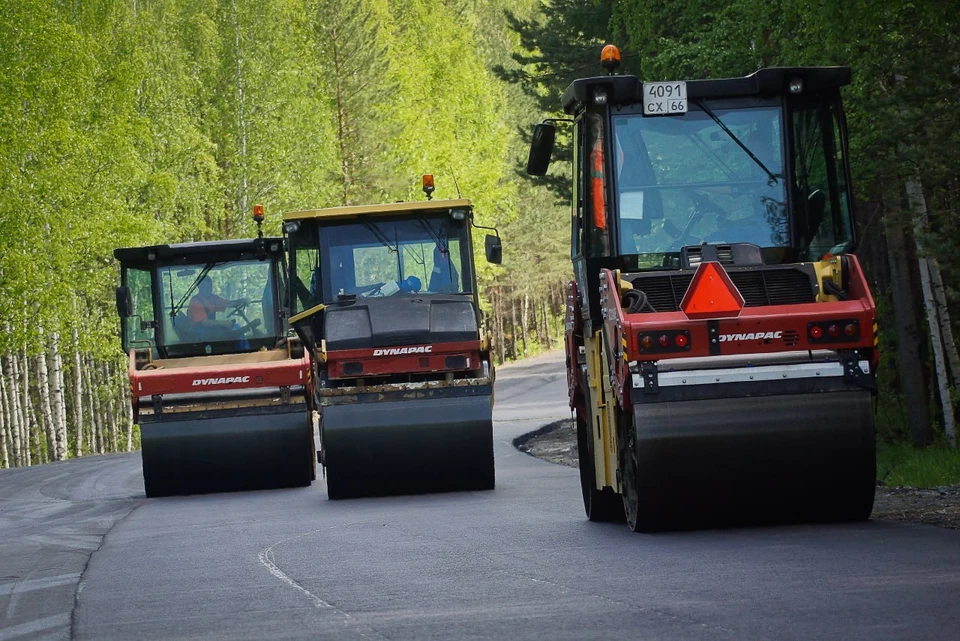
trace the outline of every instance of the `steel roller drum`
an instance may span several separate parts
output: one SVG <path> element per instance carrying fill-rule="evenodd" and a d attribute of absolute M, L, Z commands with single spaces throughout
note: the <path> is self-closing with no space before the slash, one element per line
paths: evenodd
<path fill-rule="evenodd" d="M 325 406 L 322 411 L 321 446 L 329 498 L 334 499 L 367 496 L 492 489 L 495 482 L 493 447 L 492 398 L 489 393 L 470 396 L 449 398 L 439 397 L 354 403 Z"/>
<path fill-rule="evenodd" d="M 141 425 L 141 442 L 145 485 L 147 497 L 168 495 L 266 489 L 309 485 L 313 477 L 313 459 L 312 428 L 304 405 L 295 411 L 208 417 L 172 418 Z"/>
<path fill-rule="evenodd" d="M 643 529 L 782 522 L 863 519 L 871 514 L 876 482 L 876 452 L 871 393 L 867 390 L 634 404 L 633 410 L 639 514 Z"/>

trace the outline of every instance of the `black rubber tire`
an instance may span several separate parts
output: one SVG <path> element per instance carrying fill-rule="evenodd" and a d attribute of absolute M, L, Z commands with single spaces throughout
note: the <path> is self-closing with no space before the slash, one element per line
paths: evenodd
<path fill-rule="evenodd" d="M 632 415 L 623 411 L 618 407 L 615 408 L 617 427 L 618 446 L 622 507 L 626 524 L 634 532 L 646 532 L 657 531 L 661 526 L 651 508 L 649 496 L 638 486 L 639 468 L 636 447 L 636 429 Z"/>
<path fill-rule="evenodd" d="M 576 417 L 579 467 L 581 488 L 584 508 L 588 520 L 595 522 L 621 522 L 624 518 L 623 505 L 618 495 L 610 487 L 599 491 L 595 486 L 595 473 L 593 447 L 593 440 L 590 433 L 590 421 L 577 410 Z"/>

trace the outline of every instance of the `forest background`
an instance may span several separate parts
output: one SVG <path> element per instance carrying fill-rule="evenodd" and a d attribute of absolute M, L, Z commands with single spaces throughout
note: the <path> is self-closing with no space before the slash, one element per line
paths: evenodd
<path fill-rule="evenodd" d="M 111 254 L 114 247 L 252 236 L 252 204 L 266 207 L 266 232 L 277 234 L 283 211 L 419 198 L 419 177 L 433 172 L 439 198 L 462 196 L 473 200 L 480 223 L 499 227 L 505 246 L 503 267 L 481 264 L 480 287 L 501 362 L 552 347 L 562 332 L 563 288 L 569 277 L 569 207 L 563 204 L 569 166 L 558 162 L 546 180 L 531 181 L 521 174 L 531 124 L 559 111 L 559 94 L 570 79 L 599 72 L 598 50 L 609 41 L 622 47 L 626 71 L 650 80 L 738 76 L 771 65 L 844 64 L 854 68 L 854 84 L 845 90 L 861 242 L 860 252 L 879 304 L 883 355 L 878 412 L 882 439 L 926 444 L 949 439 L 960 362 L 952 343 L 950 315 L 960 300 L 957 199 L 960 194 L 960 41 L 957 13 L 938 0 L 854 0 L 846 2 L 799 0 L 309 0 L 20 0 L 0 4 L 0 462 L 8 467 L 137 447 L 113 300 L 118 271 Z"/>

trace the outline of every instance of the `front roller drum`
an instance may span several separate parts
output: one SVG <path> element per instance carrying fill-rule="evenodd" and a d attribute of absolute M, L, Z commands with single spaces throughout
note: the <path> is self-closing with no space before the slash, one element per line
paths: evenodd
<path fill-rule="evenodd" d="M 631 417 L 620 414 L 620 442 L 623 500 L 628 523 L 635 531 L 733 525 L 867 519 L 872 511 L 876 481 L 876 451 L 871 392 L 857 391 L 635 404 Z"/>
<path fill-rule="evenodd" d="M 491 394 L 464 397 L 376 401 L 326 406 L 322 409 L 321 448 L 329 499 L 358 497 L 493 489 L 495 482 L 493 445 L 492 402 Z"/>
<path fill-rule="evenodd" d="M 314 452 L 312 427 L 305 409 L 293 412 L 252 415 L 202 417 L 177 420 L 170 417 L 162 421 L 141 424 L 141 443 L 145 492 L 148 497 L 305 486 L 309 485 L 314 475 L 313 464 Z"/>

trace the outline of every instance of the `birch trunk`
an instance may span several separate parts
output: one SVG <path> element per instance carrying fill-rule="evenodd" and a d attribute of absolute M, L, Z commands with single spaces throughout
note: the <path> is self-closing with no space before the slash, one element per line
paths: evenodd
<path fill-rule="evenodd" d="M 76 437 L 75 456 L 79 457 L 83 455 L 84 431 L 83 393 L 82 376 L 82 371 L 78 330 L 74 327 L 73 334 L 73 339 L 75 348 L 73 365 L 74 369 L 74 417 L 76 432 Z"/>
<path fill-rule="evenodd" d="M 56 446 L 49 443 L 41 421 L 37 416 L 35 399 L 40 393 L 39 386 L 35 384 L 31 394 L 25 399 L 24 413 L 27 430 L 26 439 L 32 440 L 32 450 L 35 454 L 35 463 L 43 464 L 52 459 L 51 448 Z M 32 369 L 26 356 L 24 362 L 24 374 L 28 375 Z M 34 357 L 32 366 L 35 371 L 39 367 L 38 360 Z M 39 381 L 39 377 L 34 370 L 35 380 Z"/>
<path fill-rule="evenodd" d="M 928 258 L 928 264 L 930 268 L 932 286 L 943 335 L 943 340 L 951 375 L 952 384 L 955 389 L 960 385 L 960 357 L 952 332 L 951 319 L 947 304 L 944 286 L 938 262 L 935 258 Z"/>
<path fill-rule="evenodd" d="M 51 402 L 51 393 L 48 369 L 45 355 L 41 353 L 36 359 L 38 382 L 38 388 L 40 399 L 40 405 L 43 425 L 47 439 L 48 449 L 54 457 L 57 451 L 57 439 L 56 430 Z"/>
<path fill-rule="evenodd" d="M 66 422 L 66 412 L 64 390 L 63 364 L 59 344 L 60 334 L 54 331 L 51 335 L 51 363 L 52 367 L 51 378 L 51 386 L 55 432 L 57 446 L 56 451 L 56 460 L 60 461 L 66 459 L 68 455 L 68 446 Z"/>
<path fill-rule="evenodd" d="M 89 425 L 89 436 L 88 441 L 91 453 L 98 453 L 99 449 L 97 441 L 97 429 L 96 424 L 97 420 L 97 413 L 95 401 L 95 388 L 96 374 L 92 357 L 85 358 L 86 364 L 85 368 L 88 374 L 86 378 L 86 382 L 87 392 L 85 396 L 90 416 Z"/>
<path fill-rule="evenodd" d="M 108 417 L 108 422 L 110 430 L 110 444 L 112 452 L 119 452 L 119 425 L 116 399 L 111 398 L 108 403 L 109 410 Z"/>
<path fill-rule="evenodd" d="M 32 454 L 30 446 L 30 422 L 31 402 L 29 392 L 29 376 L 28 359 L 26 351 L 26 347 L 21 351 L 22 363 L 15 358 L 15 368 L 22 372 L 22 395 L 21 402 L 22 422 L 21 427 L 22 431 L 21 436 L 21 441 L 23 445 L 23 454 L 26 467 L 32 465 Z"/>
<path fill-rule="evenodd" d="M 546 348 L 548 350 L 552 349 L 552 343 L 550 333 L 549 319 L 546 299 L 541 299 L 541 310 L 543 321 L 543 331 Z"/>
<path fill-rule="evenodd" d="M 500 365 L 504 362 L 506 357 L 505 350 L 504 322 L 503 297 L 503 292 L 501 287 L 497 287 L 495 291 L 496 311 L 497 343 L 497 351 Z"/>
<path fill-rule="evenodd" d="M 110 451 L 114 452 L 118 451 L 118 435 L 116 413 L 116 406 L 114 394 L 108 392 L 105 396 L 104 403 L 104 413 L 106 426 L 109 433 L 109 441 Z M 101 371 L 107 390 L 112 390 L 111 379 L 108 363 L 104 362 L 101 367 Z"/>
<path fill-rule="evenodd" d="M 42 433 L 40 424 L 36 416 L 34 399 L 36 395 L 36 389 L 30 395 L 29 384 L 30 366 L 28 357 L 24 356 L 21 368 L 23 376 L 22 384 L 24 393 L 22 399 L 24 433 L 21 438 L 25 446 L 25 453 L 29 455 L 27 465 L 47 463 L 47 453 L 46 438 L 41 442 Z"/>
<path fill-rule="evenodd" d="M 2 457 L 3 468 L 8 469 L 11 467 L 10 462 L 9 441 L 10 443 L 9 424 L 10 424 L 5 391 L 5 378 L 0 370 L 0 445 L 0 454 Z"/>
<path fill-rule="evenodd" d="M 39 463 L 42 464 L 49 461 L 48 454 L 41 446 L 41 432 L 37 423 L 35 414 L 31 409 L 31 420 L 30 425 L 34 428 L 29 431 L 32 434 L 34 450 L 36 451 L 39 458 Z"/>
<path fill-rule="evenodd" d="M 510 351 L 512 360 L 517 360 L 517 332 L 516 309 L 516 301 L 512 296 L 510 300 L 511 324 L 512 335 L 511 338 L 511 347 Z"/>
<path fill-rule="evenodd" d="M 125 385 L 123 388 L 124 392 L 123 396 L 124 400 L 126 424 L 127 429 L 126 438 L 126 451 L 129 452 L 133 451 L 133 415 L 131 394 L 129 386 Z"/>
<path fill-rule="evenodd" d="M 929 264 L 921 240 L 927 220 L 927 208 L 921 183 L 916 179 L 906 181 L 906 191 L 913 218 L 914 229 L 919 256 L 918 260 L 922 294 L 936 373 L 938 393 L 943 414 L 945 435 L 951 446 L 955 448 L 957 444 L 955 422 L 952 401 L 949 388 L 946 360 L 943 347 L 943 340 L 939 316 L 932 286 Z"/>
<path fill-rule="evenodd" d="M 529 305 L 529 295 L 525 293 L 521 309 L 521 324 L 520 322 L 521 337 L 523 348 L 523 353 L 525 357 L 528 352 L 527 339 L 527 329 Z"/>
<path fill-rule="evenodd" d="M 100 402 L 101 390 L 103 383 L 98 374 L 95 378 L 92 398 L 93 402 L 96 434 L 96 439 L 99 454 L 104 454 L 106 451 L 105 422 L 103 413 L 100 407 Z M 95 367 L 95 363 L 93 361 L 90 366 Z"/>
<path fill-rule="evenodd" d="M 86 439 L 89 451 L 92 455 L 97 453 L 96 431 L 95 425 L 96 417 L 96 409 L 93 400 L 93 388 L 92 384 L 95 374 L 90 365 L 90 360 L 89 356 L 83 356 L 82 360 L 86 375 L 83 381 L 84 391 L 82 402 L 85 406 L 85 413 L 89 418 L 87 425 L 88 430 Z"/>
<path fill-rule="evenodd" d="M 5 383 L 6 401 L 8 409 L 14 464 L 18 467 L 23 465 L 21 430 L 22 416 L 19 410 L 18 383 L 14 374 L 10 356 L 0 357 Z"/>

